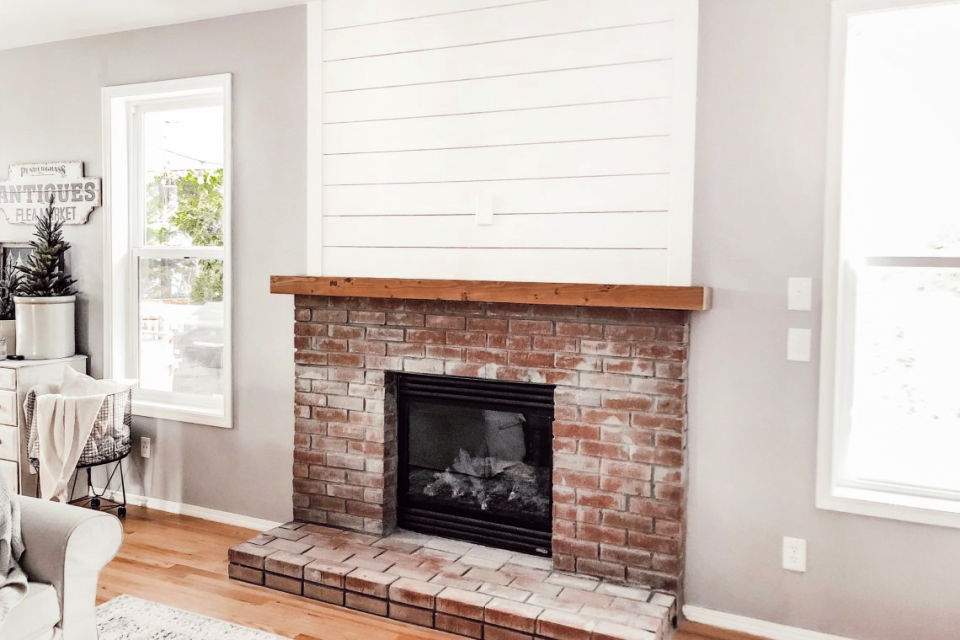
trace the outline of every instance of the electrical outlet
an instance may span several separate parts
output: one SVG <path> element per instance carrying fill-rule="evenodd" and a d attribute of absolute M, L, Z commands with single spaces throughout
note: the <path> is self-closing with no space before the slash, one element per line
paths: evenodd
<path fill-rule="evenodd" d="M 782 558 L 782 567 L 787 570 L 797 572 L 806 572 L 806 540 L 804 539 L 789 537 L 783 537 Z"/>
<path fill-rule="evenodd" d="M 142 458 L 151 458 L 151 439 L 148 437 L 140 437 L 140 454 Z"/>

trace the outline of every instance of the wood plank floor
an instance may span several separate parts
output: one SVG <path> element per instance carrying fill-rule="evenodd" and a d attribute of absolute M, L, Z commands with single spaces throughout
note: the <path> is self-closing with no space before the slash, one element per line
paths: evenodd
<path fill-rule="evenodd" d="M 332 606 L 272 590 L 232 581 L 227 578 L 227 549 L 257 533 L 248 529 L 131 506 L 124 523 L 125 539 L 119 554 L 102 572 L 98 592 L 98 603 L 126 594 L 299 640 L 464 640 L 460 637 Z M 746 636 L 724 634 L 699 625 L 684 625 L 674 636 L 675 640 L 747 640 Z"/>

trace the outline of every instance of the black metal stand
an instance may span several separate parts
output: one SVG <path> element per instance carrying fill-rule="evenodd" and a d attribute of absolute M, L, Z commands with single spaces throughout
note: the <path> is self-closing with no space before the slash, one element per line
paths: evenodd
<path fill-rule="evenodd" d="M 70 499 L 69 504 L 99 510 L 107 511 L 116 509 L 118 517 L 125 517 L 127 510 L 127 501 L 125 489 L 125 482 L 122 462 L 129 455 L 129 451 L 121 456 L 93 464 L 83 464 L 77 466 L 70 492 Z M 92 468 L 110 464 L 115 464 L 101 492 L 98 494 L 92 482 Z M 108 487 L 119 471 L 122 501 L 118 502 L 105 497 Z M 82 468 L 86 471 L 87 492 L 85 496 L 73 499 Z M 40 498 L 40 484 L 38 479 L 36 491 L 36 497 Z M 34 467 L 39 470 L 39 462 L 34 462 Z"/>

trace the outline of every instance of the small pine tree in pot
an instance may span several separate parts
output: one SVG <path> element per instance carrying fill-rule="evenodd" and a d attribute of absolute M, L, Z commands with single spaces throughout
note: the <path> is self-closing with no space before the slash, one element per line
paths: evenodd
<path fill-rule="evenodd" d="M 45 359 L 69 357 L 75 354 L 75 305 L 76 299 L 75 280 L 64 271 L 64 256 L 71 246 L 63 239 L 62 230 L 63 222 L 55 218 L 52 196 L 44 215 L 38 216 L 33 240 L 29 243 L 34 249 L 26 263 L 15 267 L 18 277 L 14 299 L 16 308 L 17 353 L 28 359 Z"/>
<path fill-rule="evenodd" d="M 0 273 L 0 341 L 4 341 L 6 348 L 6 354 L 16 354 L 15 306 L 14 298 L 19 284 L 19 272 L 5 268 Z"/>

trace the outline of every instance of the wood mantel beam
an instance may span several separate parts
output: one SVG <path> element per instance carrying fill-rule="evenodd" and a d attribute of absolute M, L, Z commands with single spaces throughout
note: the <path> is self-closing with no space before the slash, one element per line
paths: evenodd
<path fill-rule="evenodd" d="M 514 303 L 529 304 L 686 310 L 708 310 L 711 305 L 711 288 L 704 287 L 554 283 L 456 280 L 334 277 L 336 276 L 284 276 L 271 276 L 271 293 L 328 296 Z"/>

